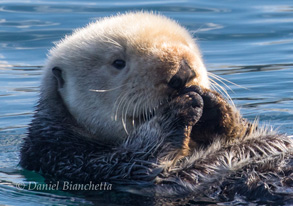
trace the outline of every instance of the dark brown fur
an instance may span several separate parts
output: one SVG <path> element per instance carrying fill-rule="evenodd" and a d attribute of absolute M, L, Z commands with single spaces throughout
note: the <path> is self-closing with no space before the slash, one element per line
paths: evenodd
<path fill-rule="evenodd" d="M 199 145 L 207 145 L 214 141 L 216 137 L 219 138 L 226 141 L 226 142 L 230 142 L 236 139 L 241 138 L 250 133 L 253 128 L 252 124 L 242 117 L 238 110 L 234 107 L 229 104 L 219 93 L 207 89 L 199 92 L 203 98 L 204 102 L 203 114 L 199 121 L 193 126 L 191 133 L 191 140 L 192 140 Z"/>

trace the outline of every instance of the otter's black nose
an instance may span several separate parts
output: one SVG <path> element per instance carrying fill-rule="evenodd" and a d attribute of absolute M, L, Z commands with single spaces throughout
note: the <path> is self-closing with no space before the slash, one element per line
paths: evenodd
<path fill-rule="evenodd" d="M 184 87 L 188 82 L 194 78 L 195 78 L 196 74 L 195 73 L 186 62 L 184 59 L 181 63 L 180 69 L 179 70 L 171 79 L 168 84 L 168 86 L 174 89 L 178 90 Z"/>

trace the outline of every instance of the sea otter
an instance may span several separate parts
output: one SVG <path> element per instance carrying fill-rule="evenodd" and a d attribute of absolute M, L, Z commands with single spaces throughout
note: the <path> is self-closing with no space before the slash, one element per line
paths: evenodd
<path fill-rule="evenodd" d="M 45 67 L 37 109 L 21 149 L 20 164 L 23 168 L 39 172 L 46 178 L 61 181 L 72 181 L 78 183 L 99 182 L 104 181 L 112 183 L 118 188 L 140 194 L 170 197 L 181 195 L 194 196 L 204 193 L 208 197 L 221 201 L 232 201 L 237 194 L 249 200 L 265 198 L 269 200 L 287 197 L 280 188 L 292 186 L 292 140 L 285 135 L 261 128 L 243 118 L 235 107 L 231 105 L 219 94 L 211 89 L 211 84 L 199 50 L 194 40 L 186 30 L 175 22 L 161 15 L 143 12 L 133 12 L 102 19 L 76 31 L 62 40 L 51 50 Z"/>

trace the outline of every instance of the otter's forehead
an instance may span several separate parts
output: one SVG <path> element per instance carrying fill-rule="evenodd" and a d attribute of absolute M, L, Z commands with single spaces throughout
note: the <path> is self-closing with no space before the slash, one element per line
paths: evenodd
<path fill-rule="evenodd" d="M 150 13 L 139 12 L 137 13 L 129 13 L 122 15 L 104 18 L 90 24 L 86 27 L 75 31 L 73 35 L 66 38 L 56 47 L 61 50 L 64 49 L 68 52 L 80 51 L 81 49 L 85 50 L 84 52 L 89 53 L 92 51 L 97 53 L 97 51 L 108 53 L 120 49 L 132 49 L 141 52 L 145 51 L 150 52 L 152 49 L 165 48 L 169 45 L 182 45 L 192 49 L 197 49 L 193 39 L 186 30 L 174 21 L 163 16 L 159 15 L 155 15 Z M 67 47 L 71 47 L 70 51 L 68 51 Z"/>
<path fill-rule="evenodd" d="M 101 36 L 107 36 L 117 41 L 122 44 L 126 42 L 129 44 L 133 44 L 150 47 L 161 43 L 168 42 L 180 43 L 188 46 L 194 43 L 188 32 L 174 21 L 163 16 L 146 13 L 138 12 L 140 13 L 130 13 L 119 16 L 109 17 L 111 18 L 105 18 L 90 25 L 92 31 L 96 32 L 101 33 Z"/>

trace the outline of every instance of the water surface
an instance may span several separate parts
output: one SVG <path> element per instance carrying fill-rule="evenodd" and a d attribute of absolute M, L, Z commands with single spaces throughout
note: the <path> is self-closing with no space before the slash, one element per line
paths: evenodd
<path fill-rule="evenodd" d="M 0 5 L 0 204 L 15 205 L 87 205 L 96 203 L 103 204 L 98 200 L 86 199 L 81 195 L 59 192 L 18 190 L 14 185 L 35 181 L 40 183 L 44 181 L 42 177 L 32 172 L 24 171 L 18 166 L 20 144 L 25 135 L 28 125 L 31 120 L 37 100 L 41 76 L 41 67 L 45 62 L 47 52 L 56 42 L 67 34 L 71 33 L 74 28 L 84 26 L 90 22 L 102 17 L 133 10 L 157 11 L 174 19 L 187 28 L 197 40 L 203 53 L 204 58 L 209 71 L 239 85 L 228 84 L 233 91 L 228 92 L 245 117 L 251 120 L 258 118 L 261 124 L 268 124 L 284 133 L 293 135 L 293 4 L 291 0 L 280 0 L 276 1 L 262 0 L 233 1 L 229 0 L 217 1 L 193 0 L 179 1 L 100 1 L 47 1 L 43 0 L 31 1 L 1 0 Z"/>

